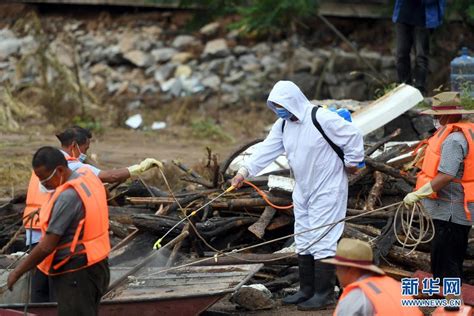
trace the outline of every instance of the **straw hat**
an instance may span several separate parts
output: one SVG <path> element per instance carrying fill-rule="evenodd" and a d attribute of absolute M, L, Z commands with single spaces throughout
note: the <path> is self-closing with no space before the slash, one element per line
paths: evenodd
<path fill-rule="evenodd" d="M 337 247 L 335 258 L 320 260 L 323 262 L 336 265 L 354 267 L 361 269 L 367 270 L 382 275 L 386 273 L 381 269 L 373 264 L 373 253 L 371 248 L 369 244 L 360 240 L 354 239 L 343 238 L 339 243 Z"/>
<path fill-rule="evenodd" d="M 444 92 L 438 94 L 434 96 L 431 108 L 422 112 L 422 114 L 437 115 L 465 114 L 474 114 L 474 109 L 466 109 L 461 103 L 461 98 L 459 92 Z"/>

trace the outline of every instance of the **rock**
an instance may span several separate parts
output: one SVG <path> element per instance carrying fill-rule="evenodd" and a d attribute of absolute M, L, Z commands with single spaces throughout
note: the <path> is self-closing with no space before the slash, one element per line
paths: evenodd
<path fill-rule="evenodd" d="M 354 81 L 350 82 L 343 82 L 336 85 L 332 85 L 328 87 L 331 98 L 338 99 L 348 99 L 346 98 L 357 100 L 366 100 L 368 92 L 367 84 L 363 81 Z"/>
<path fill-rule="evenodd" d="M 142 32 L 147 35 L 155 37 L 155 38 L 160 36 L 162 32 L 162 29 L 159 27 L 155 25 L 151 25 L 153 26 L 148 26 L 142 27 Z"/>
<path fill-rule="evenodd" d="M 381 65 L 381 61 L 382 57 L 380 53 L 372 51 L 367 51 L 362 50 L 360 53 L 360 56 L 377 69 L 380 69 Z M 363 69 L 369 70 L 369 67 L 365 65 L 365 63 L 364 62 L 361 66 L 363 67 Z"/>
<path fill-rule="evenodd" d="M 412 119 L 412 124 L 415 130 L 418 134 L 420 139 L 428 137 L 435 128 L 433 122 L 433 120 L 431 116 L 423 115 L 418 116 Z"/>
<path fill-rule="evenodd" d="M 396 64 L 396 60 L 394 56 L 382 56 L 381 59 L 381 67 L 382 69 L 395 67 Z"/>
<path fill-rule="evenodd" d="M 344 51 L 340 50 L 336 50 L 332 58 L 330 58 L 327 70 L 329 72 L 337 73 L 340 72 L 349 72 L 355 70 L 359 70 L 363 68 L 360 64 L 355 53 L 348 53 Z"/>
<path fill-rule="evenodd" d="M 270 53 L 271 52 L 271 48 L 270 45 L 264 42 L 263 43 L 255 44 L 257 45 L 253 46 L 251 50 L 259 57 L 262 57 Z"/>
<path fill-rule="evenodd" d="M 152 64 L 153 60 L 152 59 L 149 55 L 138 50 L 128 51 L 124 56 L 124 58 L 133 64 L 138 67 L 146 67 Z"/>
<path fill-rule="evenodd" d="M 221 83 L 220 77 L 216 75 L 213 75 L 206 78 L 205 78 L 201 81 L 202 85 L 216 91 L 218 90 Z"/>
<path fill-rule="evenodd" d="M 227 83 L 236 83 L 240 81 L 241 79 L 245 77 L 245 73 L 242 71 L 238 71 L 232 70 L 230 74 L 231 75 L 227 77 L 223 80 Z"/>
<path fill-rule="evenodd" d="M 154 78 L 156 82 L 162 83 L 169 79 L 176 68 L 176 65 L 168 63 L 158 68 L 154 73 Z"/>
<path fill-rule="evenodd" d="M 59 62 L 65 65 L 70 68 L 74 66 L 73 53 L 70 46 L 65 45 L 62 41 L 58 40 L 54 40 L 50 45 L 51 50 L 55 56 L 56 56 Z"/>
<path fill-rule="evenodd" d="M 156 62 L 161 63 L 169 61 L 177 52 L 177 50 L 173 48 L 160 48 L 156 49 L 153 49 L 151 53 L 154 58 Z"/>
<path fill-rule="evenodd" d="M 195 46 L 193 45 L 199 44 L 199 40 L 195 37 L 190 35 L 178 35 L 173 41 L 171 45 L 173 47 L 178 49 L 182 49 L 191 46 Z"/>
<path fill-rule="evenodd" d="M 233 67 L 234 67 L 234 63 L 236 62 L 236 58 L 233 56 L 227 56 L 229 57 L 216 59 L 211 60 L 208 64 L 204 64 L 204 66 L 203 70 L 214 73 L 216 73 L 222 76 L 227 76 L 230 72 Z"/>
<path fill-rule="evenodd" d="M 300 72 L 302 73 L 296 73 L 290 76 L 288 79 L 292 81 L 298 86 L 308 99 L 310 99 L 314 96 L 318 77 L 317 77 L 305 72 Z"/>
<path fill-rule="evenodd" d="M 249 49 L 245 46 L 240 45 L 236 45 L 233 49 L 232 51 L 234 55 L 238 56 L 249 53 Z"/>
<path fill-rule="evenodd" d="M 265 55 L 260 61 L 261 64 L 266 72 L 273 72 L 281 70 L 281 66 L 280 61 L 271 55 Z"/>
<path fill-rule="evenodd" d="M 226 40 L 221 38 L 222 39 L 217 39 L 207 42 L 203 52 L 203 56 L 204 58 L 209 57 L 224 57 L 228 56 L 230 52 L 228 47 L 227 44 Z"/>
<path fill-rule="evenodd" d="M 385 132 L 385 136 L 388 135 L 394 131 L 399 128 L 401 129 L 401 134 L 392 140 L 394 141 L 401 140 L 405 141 L 416 140 L 420 139 L 418 134 L 413 127 L 411 119 L 406 115 L 401 115 L 385 125 L 384 128 Z"/>
<path fill-rule="evenodd" d="M 128 32 L 122 35 L 118 44 L 118 45 L 122 54 L 124 54 L 130 51 L 135 49 L 135 45 L 137 38 L 137 36 L 135 34 Z"/>
<path fill-rule="evenodd" d="M 247 55 L 243 55 L 238 58 L 238 63 L 243 70 L 249 72 L 256 72 L 260 70 L 261 66 L 256 56 L 252 54 L 245 54 Z"/>
<path fill-rule="evenodd" d="M 210 23 L 202 27 L 199 32 L 203 35 L 207 36 L 211 36 L 215 35 L 218 31 L 220 27 L 220 24 L 217 22 L 212 22 L 214 23 Z"/>
<path fill-rule="evenodd" d="M 4 60 L 11 55 L 18 53 L 21 47 L 22 43 L 23 42 L 19 39 L 13 38 L 9 38 L 7 39 L 3 39 L 0 43 L 0 60 Z"/>
<path fill-rule="evenodd" d="M 186 65 L 179 65 L 176 69 L 174 75 L 174 77 L 179 78 L 177 77 L 187 78 L 191 76 L 192 72 L 192 68 Z"/>
<path fill-rule="evenodd" d="M 248 310 L 257 310 L 270 309 L 274 307 L 275 303 L 272 299 L 272 294 L 264 285 L 260 284 L 255 284 L 248 286 L 244 285 L 237 291 L 231 296 L 230 301 Z"/>
<path fill-rule="evenodd" d="M 194 57 L 193 54 L 192 54 L 188 52 L 181 52 L 176 54 L 172 57 L 171 62 L 179 64 L 184 64 L 186 63 Z"/>

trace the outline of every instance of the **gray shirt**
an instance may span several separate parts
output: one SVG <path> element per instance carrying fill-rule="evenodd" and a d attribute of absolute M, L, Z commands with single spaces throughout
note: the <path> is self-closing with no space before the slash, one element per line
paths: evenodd
<path fill-rule="evenodd" d="M 356 288 L 352 290 L 341 300 L 339 302 L 336 309 L 337 313 L 337 316 L 371 316 L 375 314 L 373 305 L 369 299 L 360 288 Z M 357 281 L 359 281 L 372 276 L 371 274 L 367 274 L 360 277 Z"/>
<path fill-rule="evenodd" d="M 437 192 L 439 199 L 424 199 L 423 204 L 431 215 L 433 219 L 448 221 L 458 224 L 471 226 L 472 222 L 467 219 L 464 208 L 464 191 L 461 184 L 452 181 Z M 438 171 L 448 175 L 454 176 L 458 179 L 462 179 L 464 168 L 464 160 L 468 152 L 468 144 L 462 132 L 453 132 L 443 142 L 441 148 L 441 157 Z M 474 211 L 474 203 L 468 203 L 468 209 L 472 214 Z"/>
<path fill-rule="evenodd" d="M 58 197 L 54 204 L 46 233 L 55 234 L 61 236 L 58 245 L 58 247 L 65 244 L 70 243 L 73 239 L 79 223 L 85 217 L 85 212 L 83 203 L 76 191 L 72 187 L 62 192 Z M 72 256 L 67 264 L 57 271 L 58 272 L 64 269 L 77 268 L 87 263 L 85 255 Z M 70 254 L 70 248 L 66 247 L 57 251 L 52 264 L 56 264 Z M 68 180 L 69 181 L 77 178 L 80 176 L 74 171 Z M 78 244 L 76 248 L 76 252 L 84 249 L 83 244 Z M 82 238 L 82 231 L 80 236 Z"/>

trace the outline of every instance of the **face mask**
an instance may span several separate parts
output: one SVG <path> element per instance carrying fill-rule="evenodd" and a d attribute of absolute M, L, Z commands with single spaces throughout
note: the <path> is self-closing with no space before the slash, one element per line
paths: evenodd
<path fill-rule="evenodd" d="M 79 147 L 77 143 L 76 146 L 76 147 L 80 154 L 79 155 L 77 158 L 80 162 L 84 162 L 87 158 L 87 155 L 81 152 L 80 148 Z"/>
<path fill-rule="evenodd" d="M 55 192 L 55 189 L 47 189 L 43 184 L 39 183 L 39 192 L 44 193 L 50 193 Z"/>
<path fill-rule="evenodd" d="M 433 119 L 433 124 L 436 129 L 438 129 L 442 126 L 441 125 L 438 119 Z"/>
<path fill-rule="evenodd" d="M 292 116 L 292 115 L 289 111 L 284 108 L 276 108 L 276 112 L 277 116 L 281 118 L 286 120 L 291 118 Z"/>

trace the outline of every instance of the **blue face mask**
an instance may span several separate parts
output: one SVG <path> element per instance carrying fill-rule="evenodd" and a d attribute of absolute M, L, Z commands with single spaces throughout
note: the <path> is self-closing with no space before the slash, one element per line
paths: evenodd
<path fill-rule="evenodd" d="M 286 120 L 291 118 L 294 115 L 284 108 L 276 108 L 276 112 L 277 116 L 281 118 Z"/>

